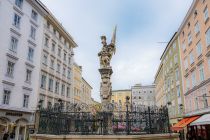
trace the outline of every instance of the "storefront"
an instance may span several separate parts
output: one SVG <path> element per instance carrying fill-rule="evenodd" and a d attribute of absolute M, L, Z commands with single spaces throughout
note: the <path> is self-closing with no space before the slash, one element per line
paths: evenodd
<path fill-rule="evenodd" d="M 33 124 L 34 117 L 33 113 L 29 112 L 14 111 L 8 110 L 0 110 L 0 139 L 2 139 L 3 135 L 6 133 L 8 133 L 11 140 L 26 140 L 28 136 L 28 126 Z"/>
<path fill-rule="evenodd" d="M 206 140 L 210 140 L 210 114 L 206 114 L 202 116 L 198 119 L 192 122 L 188 127 L 188 131 L 187 136 L 188 138 L 193 137 L 191 138 Z"/>
<path fill-rule="evenodd" d="M 194 117 L 190 117 L 184 118 L 178 122 L 178 123 L 171 127 L 171 130 L 174 132 L 180 133 L 180 138 L 181 140 L 185 140 L 186 139 L 186 135 L 188 131 L 187 130 L 190 123 L 198 119 L 200 116 L 192 116 Z"/>

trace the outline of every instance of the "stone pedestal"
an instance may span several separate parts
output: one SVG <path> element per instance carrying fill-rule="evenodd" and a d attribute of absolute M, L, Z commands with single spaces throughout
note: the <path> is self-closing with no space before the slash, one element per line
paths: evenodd
<path fill-rule="evenodd" d="M 103 106 L 102 110 L 104 111 L 108 111 L 105 106 L 106 106 L 110 103 L 111 99 L 111 94 L 112 96 L 111 90 L 112 92 L 112 87 L 110 79 L 113 72 L 111 67 L 107 67 L 109 68 L 103 68 L 99 69 L 99 71 L 101 75 L 101 79 L 102 81 L 100 87 L 100 93 L 102 104 L 102 108 Z"/>

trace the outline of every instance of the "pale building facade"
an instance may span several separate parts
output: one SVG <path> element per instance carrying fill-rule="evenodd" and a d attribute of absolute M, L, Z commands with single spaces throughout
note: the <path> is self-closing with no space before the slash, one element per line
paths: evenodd
<path fill-rule="evenodd" d="M 82 92 L 82 67 L 75 63 L 73 65 L 73 81 L 74 79 L 73 84 L 74 93 L 73 91 L 74 95 L 74 103 L 81 103 L 82 97 L 81 98 Z"/>
<path fill-rule="evenodd" d="M 164 51 L 161 57 L 161 61 L 163 65 L 163 75 L 164 83 L 163 91 L 165 95 L 166 99 L 166 105 L 168 106 L 170 122 L 172 125 L 177 123 L 182 117 L 184 112 L 184 97 L 182 87 L 182 78 L 181 71 L 180 54 L 178 42 L 178 37 L 177 33 L 175 33 L 169 42 Z"/>
<path fill-rule="evenodd" d="M 65 31 L 61 26 L 52 19 L 53 18 L 49 16 L 44 19 L 44 35 L 42 39 L 41 65 L 39 81 L 39 101 L 37 102 L 41 102 L 41 106 L 44 107 L 49 107 L 53 105 L 58 102 L 59 99 L 61 99 L 64 106 L 64 107 L 73 102 L 73 95 L 71 94 L 73 90 L 72 84 L 73 82 L 72 76 L 73 58 L 73 48 L 77 46 L 76 45 L 72 38 Z"/>
<path fill-rule="evenodd" d="M 156 106 L 161 107 L 161 106 L 165 106 L 166 104 L 166 96 L 164 92 L 164 82 L 163 67 L 163 63 L 161 62 L 158 69 L 156 74 L 155 77 L 154 84 L 155 82 L 155 98 Z"/>
<path fill-rule="evenodd" d="M 74 101 L 73 102 L 78 104 L 82 104 L 83 103 L 87 105 L 92 104 L 91 93 L 92 95 L 92 88 L 90 84 L 82 77 L 82 66 L 77 65 L 79 64 L 74 63 L 73 66 L 73 91 L 74 95 L 73 93 L 74 99 L 73 97 Z"/>
<path fill-rule="evenodd" d="M 82 77 L 82 102 L 88 105 L 91 105 L 92 103 L 91 95 L 92 91 L 91 93 L 92 89 L 92 88 L 88 82 Z"/>
<path fill-rule="evenodd" d="M 134 108 L 140 106 L 154 106 L 155 104 L 155 85 L 145 85 L 137 84 L 131 87 L 131 95 L 132 99 L 131 97 L 132 107 Z"/>
<path fill-rule="evenodd" d="M 38 75 L 39 75 L 42 38 L 43 34 L 43 11 L 41 7 L 37 3 L 32 1 L 10 0 L 4 0 L 0 2 L 0 31 L 0 44 L 1 48 L 0 55 L 1 60 L 0 63 L 0 125 L 0 140 L 3 131 L 8 131 L 15 134 L 14 136 L 16 140 L 19 138 L 25 138 L 26 136 L 27 124 L 33 123 L 34 119 L 34 112 L 36 109 L 37 101 L 37 97 L 39 81 Z"/>
<path fill-rule="evenodd" d="M 15 140 L 22 139 L 26 139 L 28 135 L 28 126 L 33 127 L 34 123 L 34 113 L 37 109 L 38 104 L 41 103 L 42 107 L 46 107 L 55 104 L 59 98 L 63 101 L 64 105 L 73 100 L 71 96 L 72 85 L 72 77 L 71 73 L 73 56 L 73 48 L 77 46 L 71 37 L 40 1 L 28 0 L 2 0 L 0 3 L 0 31 L 0 44 L 1 48 L 0 55 L 1 60 L 0 63 L 0 82 L 1 80 L 0 89 L 0 140 L 2 137 L 2 133 L 9 130 L 11 137 L 15 136 Z M 60 66 L 60 73 L 56 71 L 56 66 L 59 62 Z M 56 84 L 57 80 L 60 84 L 59 88 L 56 88 Z M 58 48 L 60 48 L 60 56 L 58 56 Z M 54 63 L 50 61 L 54 59 Z M 47 36 L 48 41 L 45 40 Z M 52 51 L 54 47 L 54 52 Z"/>
<path fill-rule="evenodd" d="M 127 96 L 130 97 L 130 101 L 129 101 L 131 104 L 131 90 L 129 89 L 125 89 L 127 90 L 114 90 L 112 91 L 111 102 L 112 103 L 116 106 L 115 111 L 126 111 L 126 98 Z"/>
<path fill-rule="evenodd" d="M 185 97 L 185 115 L 189 116 L 198 114 L 202 114 L 210 111 L 210 98 L 207 96 L 210 96 L 210 38 L 210 0 L 194 0 L 189 10 L 180 27 L 178 32 L 179 36 L 180 51 L 181 55 L 182 67 L 183 89 Z"/>

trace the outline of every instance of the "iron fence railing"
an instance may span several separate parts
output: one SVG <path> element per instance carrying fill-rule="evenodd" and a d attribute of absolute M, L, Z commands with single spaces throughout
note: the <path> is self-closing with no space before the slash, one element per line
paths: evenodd
<path fill-rule="evenodd" d="M 127 111 L 111 112 L 99 112 L 91 113 L 93 112 L 70 111 L 66 111 L 62 109 L 46 108 L 48 109 L 40 109 L 38 112 L 39 119 L 38 120 L 38 134 L 50 134 L 59 135 L 63 134 L 68 135 L 109 135 L 115 134 L 116 135 L 121 135 L 125 134 L 130 135 L 153 134 L 164 133 L 170 133 L 169 123 L 168 110 L 166 107 L 157 108 L 159 107 L 144 107 L 136 111 L 129 111 L 127 108 Z"/>

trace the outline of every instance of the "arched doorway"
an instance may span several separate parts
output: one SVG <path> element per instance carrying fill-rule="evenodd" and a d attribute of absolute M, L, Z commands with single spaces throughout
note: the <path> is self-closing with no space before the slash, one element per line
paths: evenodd
<path fill-rule="evenodd" d="M 17 120 L 16 119 L 15 124 L 16 124 L 14 128 L 15 132 L 15 139 L 22 140 L 26 140 L 26 139 L 28 135 L 27 130 L 27 126 L 28 120 L 24 118 L 21 118 Z"/>
<path fill-rule="evenodd" d="M 10 121 L 9 119 L 4 117 L 0 117 L 0 139 L 4 139 L 3 138 L 4 133 L 8 131 L 8 125 Z"/>

